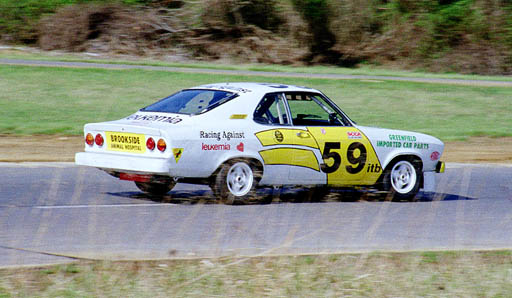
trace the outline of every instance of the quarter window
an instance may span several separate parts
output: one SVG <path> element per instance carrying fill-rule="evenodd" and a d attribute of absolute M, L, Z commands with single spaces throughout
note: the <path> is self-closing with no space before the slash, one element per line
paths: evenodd
<path fill-rule="evenodd" d="M 257 107 L 254 114 L 254 121 L 258 123 L 264 124 L 283 125 L 289 125 L 289 119 L 283 98 L 282 93 L 273 93 L 271 94 L 267 94 L 261 101 Z"/>

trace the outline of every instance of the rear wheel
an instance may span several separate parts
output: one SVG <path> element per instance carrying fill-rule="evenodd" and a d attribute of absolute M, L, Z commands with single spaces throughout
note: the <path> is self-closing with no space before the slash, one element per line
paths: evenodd
<path fill-rule="evenodd" d="M 220 170 L 217 174 L 211 186 L 213 191 L 220 199 L 223 203 L 231 205 L 234 204 L 261 203 L 267 202 L 267 197 L 258 196 L 256 192 L 256 188 L 262 174 L 260 170 L 252 163 L 246 160 L 240 159 L 235 159 L 223 164 Z"/>
<path fill-rule="evenodd" d="M 174 187 L 176 183 L 172 180 L 171 180 L 164 183 L 156 182 L 135 182 L 136 186 L 143 192 L 151 195 L 160 196 L 167 194 Z"/>
<path fill-rule="evenodd" d="M 395 163 L 385 172 L 384 181 L 385 189 L 389 191 L 394 200 L 412 200 L 418 192 L 420 187 L 421 171 L 419 168 L 419 164 L 413 161 L 403 159 L 405 160 L 400 160 Z"/>

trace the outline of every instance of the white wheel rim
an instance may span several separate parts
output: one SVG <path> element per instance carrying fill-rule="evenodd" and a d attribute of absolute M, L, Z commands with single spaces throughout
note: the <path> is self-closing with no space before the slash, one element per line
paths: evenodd
<path fill-rule="evenodd" d="M 250 166 L 243 162 L 238 162 L 232 165 L 227 174 L 227 185 L 230 192 L 235 196 L 242 196 L 247 194 L 251 190 L 253 183 L 253 174 L 252 170 Z"/>
<path fill-rule="evenodd" d="M 416 172 L 413 166 L 410 162 L 406 161 L 400 161 L 394 165 L 391 171 L 391 183 L 394 190 L 399 193 L 404 194 L 409 193 L 414 187 L 416 183 L 417 177 Z"/>

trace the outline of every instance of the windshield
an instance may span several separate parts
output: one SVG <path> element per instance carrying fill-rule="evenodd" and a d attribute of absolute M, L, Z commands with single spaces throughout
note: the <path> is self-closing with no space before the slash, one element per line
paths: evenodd
<path fill-rule="evenodd" d="M 140 111 L 173 113 L 186 114 L 200 114 L 210 110 L 238 96 L 232 92 L 212 90 L 189 89 L 181 91 L 163 99 L 145 108 Z"/>

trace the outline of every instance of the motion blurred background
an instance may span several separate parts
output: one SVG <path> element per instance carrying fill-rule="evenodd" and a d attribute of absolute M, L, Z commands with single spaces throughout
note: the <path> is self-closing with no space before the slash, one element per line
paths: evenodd
<path fill-rule="evenodd" d="M 59 50 L 121 56 L 141 56 L 173 61 L 219 61 L 231 63 L 261 63 L 291 65 L 332 65 L 350 67 L 373 65 L 396 69 L 477 74 L 512 75 L 512 0 L 116 0 L 0 0 L 0 44 L 28 45 L 47 50 Z"/>

